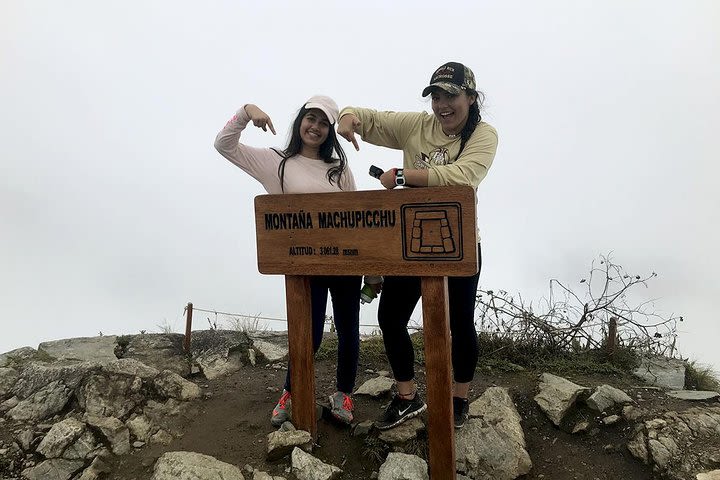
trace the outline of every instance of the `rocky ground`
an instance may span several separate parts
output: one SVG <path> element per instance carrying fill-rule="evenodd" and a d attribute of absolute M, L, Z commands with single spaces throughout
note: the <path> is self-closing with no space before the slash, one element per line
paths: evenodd
<path fill-rule="evenodd" d="M 130 480 L 171 478 L 241 478 L 250 479 L 341 478 L 345 479 L 424 478 L 420 476 L 391 476 L 384 463 L 390 450 L 426 458 L 426 434 L 420 421 L 416 432 L 400 440 L 381 440 L 371 424 L 391 397 L 389 391 L 378 396 L 355 395 L 356 428 L 340 425 L 323 414 L 318 423 L 318 437 L 311 450 L 313 458 L 341 469 L 343 473 L 323 476 L 322 467 L 311 468 L 318 477 L 309 477 L 296 468 L 296 455 L 268 454 L 269 435 L 276 430 L 269 423 L 270 411 L 278 398 L 285 373 L 283 337 L 240 338 L 234 333 L 221 342 L 198 334 L 193 346 L 194 366 L 184 361 L 177 336 L 151 335 L 113 339 L 112 354 L 90 363 L 56 357 L 73 348 L 26 350 L 0 359 L 0 478 Z M 486 369 L 477 373 L 470 399 L 476 400 L 476 417 L 462 433 L 490 443 L 509 442 L 502 452 L 489 454 L 492 459 L 465 467 L 466 478 L 579 479 L 639 479 L 662 478 L 696 479 L 698 474 L 720 468 L 720 405 L 717 398 L 690 401 L 671 397 L 662 389 L 647 386 L 634 376 L 567 375 L 559 379 L 534 371 L 505 372 Z M 224 463 L 222 467 L 192 466 L 207 476 L 183 477 L 190 468 L 160 467 L 163 454 L 180 451 L 195 452 Z M 335 362 L 331 356 L 316 361 L 317 402 L 323 405 L 334 388 Z M 380 357 L 362 356 L 357 387 L 377 378 L 389 367 Z M 629 397 L 595 405 L 590 395 L 603 385 L 615 387 Z M 495 404 L 483 412 L 480 405 L 490 395 L 509 395 L 508 413 L 494 418 Z M 510 450 L 516 451 L 511 470 L 489 470 L 489 465 Z M 517 430 L 509 423 L 517 411 Z M 219 470 L 233 466 L 238 469 L 219 474 Z M 474 447 L 482 458 L 483 444 Z M 425 383 L 421 365 L 419 383 Z"/>

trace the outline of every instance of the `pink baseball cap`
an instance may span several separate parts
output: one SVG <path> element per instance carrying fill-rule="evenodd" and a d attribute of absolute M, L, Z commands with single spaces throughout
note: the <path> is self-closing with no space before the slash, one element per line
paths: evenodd
<path fill-rule="evenodd" d="M 312 97 L 305 103 L 304 108 L 308 109 L 317 108 L 324 112 L 331 124 L 335 124 L 339 113 L 339 108 L 335 101 L 330 97 L 322 95 L 317 95 Z"/>

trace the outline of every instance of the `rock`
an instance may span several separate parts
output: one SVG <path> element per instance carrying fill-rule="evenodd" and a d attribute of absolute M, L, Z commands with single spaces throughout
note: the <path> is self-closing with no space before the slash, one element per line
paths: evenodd
<path fill-rule="evenodd" d="M 641 359 L 641 364 L 633 373 L 651 385 L 680 390 L 684 388 L 685 376 L 685 363 L 679 360 L 662 357 L 654 357 L 650 358 L 645 358 Z"/>
<path fill-rule="evenodd" d="M 233 465 L 219 461 L 213 457 L 193 452 L 169 452 L 162 455 L 155 464 L 154 473 L 150 480 L 196 480 L 201 479 L 244 480 L 244 477 L 240 469 Z"/>
<path fill-rule="evenodd" d="M 278 430 L 270 433 L 267 437 L 267 459 L 270 461 L 276 460 L 290 454 L 297 447 L 301 447 L 303 450 L 310 451 L 312 447 L 312 438 L 310 433 L 302 430 L 282 431 Z"/>
<path fill-rule="evenodd" d="M 17 405 L 8 411 L 7 415 L 15 420 L 22 421 L 32 421 L 36 422 L 47 418 L 63 410 L 65 406 L 68 402 L 72 394 L 71 388 L 62 383 L 59 379 L 50 383 L 27 398 L 18 402 Z"/>
<path fill-rule="evenodd" d="M 633 406 L 629 405 L 623 407 L 622 411 L 622 415 L 626 421 L 631 422 L 635 421 L 642 417 L 645 413 L 643 410 Z"/>
<path fill-rule="evenodd" d="M 85 466 L 82 460 L 51 459 L 42 462 L 36 466 L 25 469 L 22 473 L 24 478 L 31 480 L 68 480 Z"/>
<path fill-rule="evenodd" d="M 592 409 L 599 412 L 605 411 L 613 407 L 618 404 L 625 404 L 633 402 L 632 398 L 628 396 L 625 392 L 609 385 L 600 385 L 595 391 L 586 401 L 586 404 Z"/>
<path fill-rule="evenodd" d="M 370 420 L 366 420 L 356 424 L 352 429 L 352 436 L 367 436 L 371 430 L 374 424 L 374 422 Z"/>
<path fill-rule="evenodd" d="M 18 381 L 12 389 L 12 394 L 17 396 L 22 399 L 28 398 L 34 393 L 46 388 L 51 383 L 59 381 L 72 390 L 76 389 L 86 378 L 91 372 L 99 371 L 102 365 L 91 362 L 87 362 L 68 364 L 48 364 L 37 362 L 31 362 L 24 367 Z"/>
<path fill-rule="evenodd" d="M 423 422 L 418 416 L 406 421 L 395 427 L 385 430 L 380 431 L 378 438 L 386 443 L 395 444 L 402 444 L 417 437 L 417 434 L 426 428 Z"/>
<path fill-rule="evenodd" d="M 247 335 L 237 331 L 207 330 L 192 333 L 192 355 L 194 363 L 198 365 L 206 378 L 210 380 L 238 371 L 241 367 L 243 355 L 246 351 L 249 357 L 252 351 L 252 358 L 248 360 L 254 365 L 255 359 L 255 351 L 250 347 L 251 341 Z"/>
<path fill-rule="evenodd" d="M 165 370 L 159 376 L 155 378 L 154 383 L 155 387 L 160 394 L 165 397 L 173 398 L 184 401 L 194 400 L 200 398 L 202 392 L 198 385 L 185 379 L 173 371 Z"/>
<path fill-rule="evenodd" d="M 253 348 L 270 363 L 281 361 L 286 359 L 288 355 L 288 342 L 287 333 L 263 332 L 253 332 L 248 335 L 252 343 Z"/>
<path fill-rule="evenodd" d="M 577 399 L 586 395 L 591 391 L 586 387 L 580 386 L 563 378 L 547 373 L 543 373 L 541 377 L 541 382 L 539 386 L 539 393 L 533 398 L 536 402 L 556 426 L 560 426 L 565 416 Z"/>
<path fill-rule="evenodd" d="M 697 474 L 696 479 L 697 480 L 720 480 L 720 470 L 716 470 L 708 472 Z"/>
<path fill-rule="evenodd" d="M 636 458 L 647 464 L 649 460 L 648 453 L 647 444 L 647 440 L 644 432 L 640 430 L 636 435 L 629 443 L 628 441 L 627 447 L 631 454 Z"/>
<path fill-rule="evenodd" d="M 37 351 L 33 348 L 26 346 L 1 354 L 0 355 L 0 367 L 18 367 L 36 355 Z"/>
<path fill-rule="evenodd" d="M 589 427 L 589 422 L 585 421 L 582 421 L 577 424 L 573 428 L 571 433 L 574 434 L 587 431 Z"/>
<path fill-rule="evenodd" d="M 132 358 L 138 360 L 144 364 L 160 371 L 166 370 L 170 370 L 182 376 L 186 376 L 190 374 L 190 363 L 187 359 L 183 350 L 184 335 L 180 334 L 142 334 L 132 336 L 128 344 L 123 358 Z"/>
<path fill-rule="evenodd" d="M 163 429 L 159 429 L 156 433 L 152 435 L 149 439 L 150 443 L 162 445 L 170 445 L 174 439 L 172 435 Z"/>
<path fill-rule="evenodd" d="M 611 415 L 602 419 L 603 424 L 608 426 L 616 423 L 622 418 L 618 415 Z"/>
<path fill-rule="evenodd" d="M 38 352 L 44 353 L 55 359 L 60 360 L 88 361 L 102 363 L 106 363 L 117 359 L 114 352 L 117 340 L 115 336 L 100 336 L 96 337 L 84 337 L 58 340 L 41 343 L 38 348 Z"/>
<path fill-rule="evenodd" d="M 96 456 L 90 466 L 84 470 L 82 474 L 77 480 L 97 480 L 103 477 L 103 474 L 108 473 L 111 471 L 109 467 L 101 457 L 102 456 Z"/>
<path fill-rule="evenodd" d="M 28 452 L 31 450 L 31 446 L 34 439 L 34 435 L 32 429 L 25 429 L 16 434 L 15 438 L 18 444 L 23 451 Z"/>
<path fill-rule="evenodd" d="M 467 421 L 464 428 L 456 431 L 456 467 L 459 472 L 475 479 L 486 479 L 509 480 L 528 473 L 533 466 L 526 449 L 524 434 L 520 423 L 521 419 L 507 390 L 500 387 L 490 387 L 477 400 L 471 403 L 469 410 L 471 418 Z"/>
<path fill-rule="evenodd" d="M 703 391 L 683 390 L 667 391 L 667 395 L 671 397 L 684 400 L 695 401 L 710 400 L 714 398 L 720 397 L 720 393 L 712 391 Z"/>
<path fill-rule="evenodd" d="M 385 376 L 378 376 L 363 383 L 355 392 L 356 395 L 368 395 L 372 397 L 379 397 L 389 392 L 394 384 L 393 380 Z"/>
<path fill-rule="evenodd" d="M 299 480 L 329 480 L 338 478 L 342 472 L 342 470 L 332 465 L 326 464 L 299 448 L 295 448 L 292 452 L 291 456 L 292 472 Z"/>
<path fill-rule="evenodd" d="M 73 418 L 68 418 L 53 425 L 50 430 L 37 447 L 37 452 L 49 459 L 56 458 L 63 458 L 71 460 L 82 460 L 90 457 L 90 453 L 96 449 L 97 445 L 94 437 L 85 424 Z"/>
<path fill-rule="evenodd" d="M 427 462 L 417 456 L 402 453 L 390 452 L 385 461 L 381 466 L 379 471 L 378 480 L 429 480 L 428 469 Z"/>
<path fill-rule="evenodd" d="M 105 372 L 101 372 L 90 375 L 78 392 L 77 396 L 80 407 L 90 415 L 115 417 L 121 419 L 125 417 L 144 401 L 144 395 L 142 389 L 143 384 L 140 377 L 121 374 L 113 374 Z"/>
<path fill-rule="evenodd" d="M 104 372 L 132 377 L 138 377 L 142 380 L 147 381 L 153 380 L 161 372 L 155 368 L 146 365 L 138 360 L 131 358 L 123 358 L 121 359 L 117 359 L 102 366 L 103 373 Z"/>
<path fill-rule="evenodd" d="M 151 421 L 144 415 L 143 415 L 132 418 L 126 422 L 126 426 L 128 427 L 129 431 L 134 437 L 143 442 L 147 442 L 151 436 L 152 430 L 152 426 Z"/>
<path fill-rule="evenodd" d="M 8 367 L 0 367 L 0 398 L 4 397 L 11 392 L 12 387 L 14 386 L 17 381 L 19 374 L 15 369 Z"/>
<path fill-rule="evenodd" d="M 110 444 L 112 452 L 117 455 L 123 455 L 131 451 L 130 441 L 130 435 L 129 428 L 118 419 L 113 417 L 106 417 L 88 416 L 86 421 L 88 425 L 97 429 L 105 440 Z"/>
<path fill-rule="evenodd" d="M 17 396 L 14 396 L 10 398 L 1 403 L 0 404 L 0 413 L 6 412 L 10 410 L 19 404 L 20 400 Z"/>

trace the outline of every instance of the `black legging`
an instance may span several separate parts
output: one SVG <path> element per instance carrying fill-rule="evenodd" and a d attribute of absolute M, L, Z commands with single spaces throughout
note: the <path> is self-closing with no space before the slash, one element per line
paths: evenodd
<path fill-rule="evenodd" d="M 383 338 L 387 356 L 396 381 L 408 381 L 414 379 L 414 350 L 407 327 L 411 315 L 421 295 L 421 282 L 419 277 L 396 276 L 398 277 L 385 277 L 378 309 L 378 322 L 383 334 Z M 481 261 L 480 245 L 478 245 L 478 273 L 469 277 L 448 277 L 449 324 L 451 333 L 453 377 L 456 383 L 469 383 L 473 379 L 478 357 L 478 343 L 474 320 L 474 313 Z"/>
<path fill-rule="evenodd" d="M 323 334 L 328 293 L 331 297 L 333 318 L 338 338 L 338 358 L 336 378 L 336 384 L 337 390 L 349 394 L 353 391 L 356 379 L 359 350 L 359 320 L 361 276 L 314 276 L 310 278 L 311 296 L 313 349 L 316 354 L 320 346 Z M 290 392 L 290 366 L 289 363 L 284 389 Z"/>

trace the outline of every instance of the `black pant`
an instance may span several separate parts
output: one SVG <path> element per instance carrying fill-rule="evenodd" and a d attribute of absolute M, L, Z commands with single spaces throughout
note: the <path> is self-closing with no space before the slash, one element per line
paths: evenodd
<path fill-rule="evenodd" d="M 410 317 L 421 295 L 421 282 L 419 277 L 385 277 L 378 309 L 378 322 L 382 332 L 387 356 L 396 381 L 408 381 L 414 379 L 414 350 L 407 328 Z M 473 378 L 478 358 L 478 343 L 474 320 L 474 314 L 481 261 L 480 245 L 478 245 L 478 273 L 468 277 L 448 277 L 448 288 L 449 318 L 452 346 L 453 379 L 458 383 L 470 382 Z"/>
<path fill-rule="evenodd" d="M 333 318 L 338 338 L 338 358 L 336 378 L 337 390 L 350 394 L 354 388 L 357 372 L 359 349 L 359 320 L 361 276 L 314 276 L 310 278 L 312 321 L 313 351 L 317 353 L 323 337 L 328 291 L 331 297 Z M 289 364 L 284 389 L 290 392 L 290 366 Z"/>

